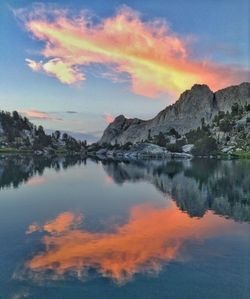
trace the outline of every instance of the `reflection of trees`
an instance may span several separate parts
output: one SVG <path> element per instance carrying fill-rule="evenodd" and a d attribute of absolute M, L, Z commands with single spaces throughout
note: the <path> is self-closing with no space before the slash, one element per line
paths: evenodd
<path fill-rule="evenodd" d="M 212 210 L 216 213 L 222 215 L 241 221 L 250 221 L 250 161 L 244 160 L 223 161 L 207 159 L 196 159 L 192 161 L 138 161 L 128 163 L 108 162 L 103 163 L 104 170 L 113 178 L 114 182 L 121 184 L 126 181 L 130 181 L 134 182 L 141 181 L 147 181 L 153 184 L 162 192 L 171 196 L 181 210 L 186 211 L 191 216 L 202 217 L 207 210 Z"/>
<path fill-rule="evenodd" d="M 82 163 L 84 160 L 77 156 L 53 157 L 27 156 L 11 155 L 4 155 L 0 157 L 0 189 L 5 188 L 12 187 L 17 188 L 20 184 L 28 181 L 32 176 L 37 175 L 42 175 L 46 168 L 52 168 L 59 172 L 61 168 L 66 169 L 74 165 Z"/>
<path fill-rule="evenodd" d="M 102 161 L 103 167 L 108 175 L 112 177 L 115 183 L 121 184 L 127 181 L 135 182 L 144 181 L 149 182 L 162 192 L 171 196 L 181 210 L 186 211 L 191 216 L 201 217 L 205 214 L 207 210 L 212 210 L 216 213 L 222 215 L 241 221 L 250 221 L 250 160 L 219 161 L 215 160 L 197 159 L 192 161 L 187 160 L 179 161 L 172 160 L 168 161 L 134 161 L 128 162 L 106 161 Z M 16 188 L 22 183 L 26 183 L 33 175 L 42 175 L 46 168 L 51 168 L 59 171 L 86 161 L 78 156 L 52 157 L 0 155 L 0 188 L 12 187 Z"/>

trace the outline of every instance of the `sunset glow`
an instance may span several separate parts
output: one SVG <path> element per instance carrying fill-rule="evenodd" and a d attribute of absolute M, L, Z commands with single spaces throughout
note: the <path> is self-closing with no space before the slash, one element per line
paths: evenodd
<path fill-rule="evenodd" d="M 111 115 L 107 113 L 106 112 L 103 116 L 107 124 L 109 124 L 113 122 L 114 121 L 114 117 Z"/>
<path fill-rule="evenodd" d="M 131 88 L 134 93 L 150 97 L 156 97 L 163 92 L 177 95 L 197 83 L 205 83 L 215 90 L 238 81 L 242 81 L 247 75 L 246 71 L 242 69 L 212 62 L 206 59 L 202 60 L 191 59 L 192 54 L 190 38 L 181 36 L 177 33 L 172 31 L 162 20 L 158 19 L 151 21 L 144 22 L 139 13 L 125 6 L 113 16 L 105 18 L 96 24 L 87 14 L 72 17 L 66 10 L 55 10 L 48 14 L 45 10 L 37 11 L 26 18 L 26 28 L 39 40 L 45 44 L 42 54 L 45 60 L 38 62 L 30 59 L 26 59 L 28 66 L 34 71 L 42 71 L 55 77 L 63 83 L 70 84 L 85 80 L 84 67 L 94 64 L 102 64 L 109 68 L 112 73 L 118 77 L 123 74 L 128 74 L 131 82 Z"/>
<path fill-rule="evenodd" d="M 61 214 L 53 220 L 46 223 L 42 226 L 41 227 L 35 223 L 31 224 L 28 229 L 26 233 L 29 234 L 36 231 L 45 231 L 52 234 L 56 234 L 64 232 L 70 229 L 75 227 L 81 223 L 82 219 L 82 215 L 78 215 L 78 216 L 68 212 L 66 212 Z"/>
<path fill-rule="evenodd" d="M 52 115 L 52 114 L 41 111 L 30 109 L 32 110 L 26 110 L 20 111 L 21 114 L 26 117 L 32 120 L 36 119 L 41 120 L 60 120 L 60 119 Z"/>
<path fill-rule="evenodd" d="M 37 126 L 42 125 L 47 132 L 58 130 L 76 133 L 84 132 L 87 141 L 91 143 L 100 139 L 102 133 L 113 118 L 121 114 L 130 119 L 135 118 L 146 120 L 154 118 L 159 112 L 177 101 L 182 93 L 191 89 L 194 84 L 206 84 L 214 92 L 232 85 L 237 85 L 249 80 L 248 17 L 248 0 L 242 0 L 240 4 L 232 0 L 217 3 L 204 1 L 197 5 L 195 1 L 180 0 L 181 4 L 160 0 L 155 3 L 149 0 L 142 1 L 118 0 L 108 4 L 98 1 L 34 1 L 20 1 L 12 0 L 0 2 L 4 23 L 0 30 L 2 54 L 1 58 L 2 86 L 0 97 L 1 109 L 5 111 L 18 111 L 28 118 Z M 77 111 L 71 115 L 66 111 Z M 35 111 L 47 114 L 34 114 Z"/>
<path fill-rule="evenodd" d="M 44 271 L 50 269 L 54 271 L 58 275 L 64 275 L 68 270 L 84 273 L 89 269 L 93 268 L 103 276 L 111 278 L 119 284 L 123 283 L 130 279 L 137 273 L 156 273 L 160 271 L 162 262 L 167 262 L 181 257 L 181 249 L 187 239 L 202 239 L 218 233 L 227 223 L 225 219 L 219 218 L 209 213 L 201 220 L 192 218 L 180 211 L 173 204 L 172 208 L 157 208 L 147 204 L 136 206 L 132 209 L 127 223 L 118 227 L 114 228 L 114 232 L 91 232 L 80 228 L 72 229 L 75 224 L 79 225 L 79 218 L 70 213 L 66 213 L 58 216 L 55 221 L 51 221 L 43 227 L 45 231 L 51 233 L 43 238 L 43 242 L 46 246 L 46 251 L 35 256 L 27 263 L 27 267 L 35 271 Z"/>

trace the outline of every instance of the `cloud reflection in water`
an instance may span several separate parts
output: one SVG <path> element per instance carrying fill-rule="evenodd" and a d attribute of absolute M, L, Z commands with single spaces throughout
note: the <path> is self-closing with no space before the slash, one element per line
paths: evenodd
<path fill-rule="evenodd" d="M 70 272 L 81 278 L 88 274 L 88 271 L 93 269 L 102 276 L 110 278 L 118 284 L 124 283 L 131 279 L 136 273 L 159 273 L 162 264 L 181 257 L 181 250 L 183 243 L 189 239 L 202 239 L 218 233 L 228 225 L 228 220 L 218 217 L 209 212 L 201 219 L 195 218 L 191 218 L 186 214 L 177 209 L 173 203 L 171 207 L 160 208 L 149 204 L 145 204 L 135 206 L 131 209 L 129 218 L 127 223 L 114 228 L 113 232 L 93 232 L 80 228 L 79 225 L 83 218 L 68 212 L 60 215 L 54 220 L 47 223 L 43 227 L 35 226 L 29 228 L 28 233 L 37 230 L 45 230 L 48 234 L 44 236 L 42 241 L 46 247 L 45 251 L 36 255 L 26 263 L 27 268 L 35 274 L 39 273 L 46 275 L 46 271 L 49 270 L 53 272 L 57 278 L 64 278 L 64 275 Z"/>

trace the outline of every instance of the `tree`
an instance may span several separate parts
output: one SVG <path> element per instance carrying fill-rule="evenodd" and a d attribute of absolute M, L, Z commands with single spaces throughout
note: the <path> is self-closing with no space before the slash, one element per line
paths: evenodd
<path fill-rule="evenodd" d="M 192 151 L 193 154 L 196 155 L 200 156 L 204 156 L 208 155 L 213 154 L 217 151 L 218 147 L 216 141 L 213 137 L 207 136 L 204 137 L 198 140 L 194 143 L 194 147 Z"/>
<path fill-rule="evenodd" d="M 205 126 L 205 121 L 204 116 L 201 120 L 202 128 L 206 127 Z"/>
<path fill-rule="evenodd" d="M 60 131 L 56 130 L 54 133 L 55 139 L 58 140 L 60 139 L 61 133 Z"/>
<path fill-rule="evenodd" d="M 246 104 L 245 109 L 246 111 L 250 111 L 250 104 Z"/>
<path fill-rule="evenodd" d="M 147 139 L 150 140 L 152 139 L 151 134 L 151 129 L 148 130 L 148 135 Z"/>
<path fill-rule="evenodd" d="M 175 138 L 180 138 L 181 137 L 179 133 L 173 128 L 170 129 L 168 134 L 171 135 L 175 136 Z"/>
<path fill-rule="evenodd" d="M 69 137 L 67 133 L 63 133 L 62 137 L 63 141 L 67 141 L 68 137 Z"/>
<path fill-rule="evenodd" d="M 232 112 L 232 116 L 234 116 L 238 115 L 239 111 L 239 107 L 238 103 L 234 103 L 232 106 L 231 110 Z"/>
<path fill-rule="evenodd" d="M 156 144 L 160 146 L 165 147 L 166 145 L 166 139 L 163 133 L 161 132 L 159 132 L 159 134 L 156 139 Z"/>
<path fill-rule="evenodd" d="M 36 135 L 40 137 L 44 136 L 45 134 L 43 127 L 40 125 L 39 124 L 37 131 L 36 130 Z"/>
<path fill-rule="evenodd" d="M 18 121 L 20 117 L 17 111 L 13 111 L 12 115 L 14 120 L 17 121 Z"/>

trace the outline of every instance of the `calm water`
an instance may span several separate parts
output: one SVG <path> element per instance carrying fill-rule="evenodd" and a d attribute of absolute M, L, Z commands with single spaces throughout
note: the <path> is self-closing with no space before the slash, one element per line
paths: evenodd
<path fill-rule="evenodd" d="M 206 298 L 247 299 L 250 295 L 250 161 L 225 161 L 205 160 L 185 161 L 111 162 L 71 159 L 48 159 L 25 157 L 1 156 L 0 164 L 0 299 L 32 298 L 36 299 L 129 298 L 159 298 L 184 299 Z"/>

